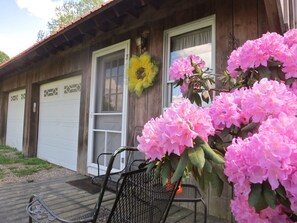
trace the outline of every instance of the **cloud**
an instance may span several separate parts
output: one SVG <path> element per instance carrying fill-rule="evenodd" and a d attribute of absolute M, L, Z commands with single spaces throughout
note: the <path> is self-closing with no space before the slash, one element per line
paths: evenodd
<path fill-rule="evenodd" d="M 16 0 L 16 2 L 19 8 L 27 10 L 30 15 L 36 17 L 37 17 L 45 21 L 49 21 L 50 19 L 54 17 L 54 13 L 55 7 L 62 4 L 62 0 Z"/>
<path fill-rule="evenodd" d="M 29 36 L 23 35 L 22 38 L 18 38 L 17 36 L 8 36 L 4 34 L 0 33 L 0 50 L 4 52 L 9 56 L 12 57 L 18 54 L 26 49 L 35 43 L 34 39 L 36 35 L 35 36 L 33 35 Z"/>

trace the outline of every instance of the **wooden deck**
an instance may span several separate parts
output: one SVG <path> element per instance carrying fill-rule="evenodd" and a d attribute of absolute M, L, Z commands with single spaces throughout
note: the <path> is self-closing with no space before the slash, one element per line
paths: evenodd
<path fill-rule="evenodd" d="M 61 178 L 57 178 L 39 182 L 12 184 L 8 184 L 0 187 L 0 222 L 11 223 L 21 223 L 28 222 L 28 218 L 26 214 L 25 208 L 30 196 L 33 194 L 40 194 L 45 200 L 48 205 L 52 208 L 54 212 L 65 218 L 75 218 L 75 216 L 79 216 L 85 214 L 93 208 L 98 195 L 99 194 L 92 194 L 87 191 L 71 185 L 67 182 L 84 178 L 85 176 L 77 174 Z M 179 206 L 173 205 L 170 210 L 166 223 L 186 223 L 193 222 L 193 211 L 183 208 Z M 110 209 L 112 206 L 115 196 L 112 192 L 107 191 L 104 198 L 103 207 Z M 226 222 L 208 215 L 208 223 L 226 223 Z M 199 214 L 197 217 L 197 222 L 203 222 L 203 215 Z"/>

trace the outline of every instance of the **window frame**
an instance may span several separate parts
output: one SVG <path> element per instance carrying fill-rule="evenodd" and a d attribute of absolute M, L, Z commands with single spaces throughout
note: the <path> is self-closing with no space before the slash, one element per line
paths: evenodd
<path fill-rule="evenodd" d="M 212 73 L 215 73 L 215 60 L 216 54 L 215 56 L 216 48 L 216 34 L 215 29 L 216 31 L 215 22 L 215 15 L 210 15 L 212 16 L 205 17 L 201 19 L 197 20 L 178 26 L 165 30 L 163 36 L 163 73 L 164 71 L 163 80 L 163 84 L 162 89 L 163 87 L 162 96 L 162 108 L 165 109 L 167 108 L 169 104 L 168 99 L 168 90 L 169 92 L 168 84 L 175 82 L 171 80 L 170 80 L 169 76 L 170 60 L 170 41 L 172 37 L 180 35 L 186 33 L 190 32 L 207 27 L 211 27 L 211 41 L 212 47 L 211 58 L 211 62 L 213 65 L 212 69 Z"/>

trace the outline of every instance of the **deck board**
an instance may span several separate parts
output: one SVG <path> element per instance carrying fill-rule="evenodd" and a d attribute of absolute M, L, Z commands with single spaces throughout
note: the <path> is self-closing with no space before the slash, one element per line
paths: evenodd
<path fill-rule="evenodd" d="M 19 223 L 28 222 L 28 218 L 25 210 L 27 202 L 32 194 L 37 194 L 41 195 L 54 212 L 68 219 L 77 217 L 86 214 L 92 210 L 98 197 L 98 194 L 91 194 L 65 182 L 84 178 L 84 176 L 77 174 L 69 176 L 51 179 L 45 181 L 28 183 L 8 184 L 2 185 L 0 188 L 0 222 L 13 223 Z M 166 223 L 186 223 L 193 222 L 193 211 L 179 206 L 173 205 L 170 210 Z M 104 197 L 102 206 L 107 209 L 111 209 L 115 198 L 115 194 L 111 192 L 107 191 Z M 210 215 L 208 223 L 226 223 L 226 221 L 220 220 L 211 216 Z M 203 222 L 203 215 L 199 213 L 197 217 L 197 222 Z"/>

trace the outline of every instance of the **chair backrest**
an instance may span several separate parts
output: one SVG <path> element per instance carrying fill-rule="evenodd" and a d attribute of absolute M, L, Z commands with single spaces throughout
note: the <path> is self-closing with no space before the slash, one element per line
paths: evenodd
<path fill-rule="evenodd" d="M 165 222 L 169 209 L 171 205 L 176 192 L 177 188 L 179 182 L 174 183 L 170 188 L 163 186 L 162 181 L 160 177 L 155 177 L 153 170 L 148 173 L 147 174 L 146 169 L 142 169 L 123 174 L 123 181 L 120 189 L 118 193 L 110 215 L 107 222 L 110 223 L 140 223 L 154 223 Z"/>

